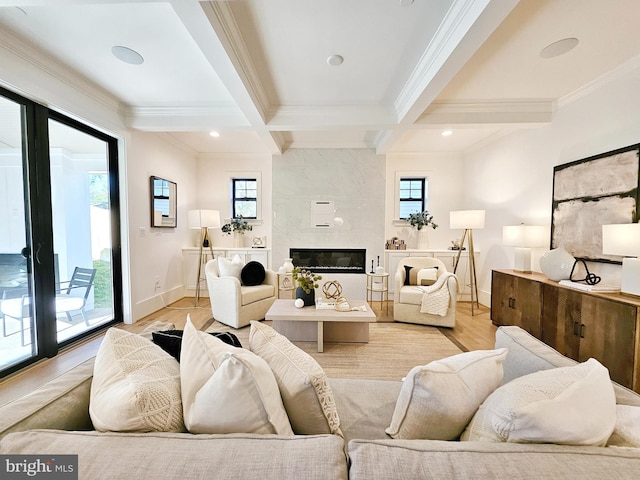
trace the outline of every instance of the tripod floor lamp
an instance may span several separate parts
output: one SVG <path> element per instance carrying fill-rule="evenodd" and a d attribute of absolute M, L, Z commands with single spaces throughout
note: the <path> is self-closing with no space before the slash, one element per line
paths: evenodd
<path fill-rule="evenodd" d="M 472 317 L 474 314 L 474 303 L 479 307 L 475 258 L 473 239 L 473 229 L 483 229 L 485 224 L 485 210 L 465 210 L 461 211 L 450 211 L 450 226 L 451 230 L 458 229 L 464 230 L 460 244 L 460 249 L 456 258 L 454 266 L 454 274 L 456 274 L 461 254 L 464 247 L 465 239 L 467 239 L 469 250 L 470 279 L 471 297 L 471 309 Z"/>
<path fill-rule="evenodd" d="M 205 262 L 207 253 L 205 248 L 208 248 L 212 259 L 214 258 L 212 244 L 209 235 L 209 228 L 220 228 L 220 213 L 216 210 L 190 210 L 188 213 L 188 226 L 192 229 L 200 229 L 199 254 L 195 295 L 195 303 L 199 301 L 202 278 L 202 267 Z"/>

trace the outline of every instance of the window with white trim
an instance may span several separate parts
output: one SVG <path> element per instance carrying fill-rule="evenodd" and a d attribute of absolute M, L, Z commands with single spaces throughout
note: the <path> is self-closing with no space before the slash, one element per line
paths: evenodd
<path fill-rule="evenodd" d="M 232 217 L 235 218 L 241 216 L 246 219 L 258 219 L 258 182 L 256 178 L 232 178 Z"/>
<path fill-rule="evenodd" d="M 408 218 L 411 213 L 423 212 L 428 209 L 428 177 L 400 177 L 398 188 L 398 218 L 404 220 Z"/>

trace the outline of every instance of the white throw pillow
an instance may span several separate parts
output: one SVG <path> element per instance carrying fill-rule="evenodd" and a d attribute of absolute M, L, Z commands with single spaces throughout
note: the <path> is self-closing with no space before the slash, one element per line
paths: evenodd
<path fill-rule="evenodd" d="M 404 380 L 389 427 L 384 431 L 395 439 L 414 439 L 453 440 L 458 438 L 480 405 L 501 383 L 503 374 L 502 364 L 508 353 L 505 348 L 496 350 L 481 350 L 463 353 L 413 368 Z"/>
<path fill-rule="evenodd" d="M 180 366 L 184 420 L 187 429 L 193 433 L 251 433 L 293 435 L 274 375 L 266 362 L 255 354 L 246 349 L 234 347 L 207 333 L 198 331 L 188 317 L 183 336 Z"/>
<path fill-rule="evenodd" d="M 564 367 L 541 371 L 517 378 L 499 388 L 484 402 L 463 434 L 462 440 L 472 440 L 502 442 L 545 443 L 604 446 L 615 428 L 616 410 L 614 390 L 607 369 L 593 358 L 585 362 L 572 367 Z"/>
<path fill-rule="evenodd" d="M 422 286 L 428 286 L 432 285 L 437 281 L 438 269 L 434 267 L 435 268 L 423 268 L 418 271 L 417 278 L 417 285 Z"/>
<path fill-rule="evenodd" d="M 294 345 L 285 337 L 277 332 L 272 328 L 260 322 L 252 321 L 249 339 L 250 349 L 266 361 L 273 372 L 277 381 L 283 401 L 286 410 L 294 432 L 302 435 L 323 434 L 330 433 L 342 435 L 340 428 L 340 423 L 332 391 L 325 373 L 317 362 L 309 355 Z"/>
<path fill-rule="evenodd" d="M 241 278 L 241 272 L 244 264 L 237 253 L 232 259 L 228 259 L 221 256 L 217 257 L 218 265 L 218 272 L 220 277 L 231 276 L 237 278 L 240 282 Z"/>
<path fill-rule="evenodd" d="M 614 431 L 607 443 L 607 446 L 615 446 L 640 448 L 640 407 L 627 405 L 616 405 L 616 423 Z"/>
<path fill-rule="evenodd" d="M 90 395 L 89 413 L 95 429 L 99 431 L 140 432 L 160 431 L 167 432 L 184 432 L 184 428 L 180 386 L 179 365 L 173 357 L 149 340 L 139 335 L 115 328 L 111 328 L 107 331 L 96 357 Z"/>

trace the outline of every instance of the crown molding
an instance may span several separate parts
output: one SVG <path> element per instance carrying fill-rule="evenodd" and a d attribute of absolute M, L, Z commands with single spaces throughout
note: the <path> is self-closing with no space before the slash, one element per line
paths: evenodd
<path fill-rule="evenodd" d="M 547 123 L 551 121 L 556 109 L 555 101 L 551 99 L 524 99 L 504 100 L 458 100 L 433 102 L 421 117 L 416 121 L 416 125 L 459 125 L 515 123 L 521 124 L 534 123 Z"/>
<path fill-rule="evenodd" d="M 189 131 L 195 128 L 203 130 L 214 128 L 242 128 L 251 126 L 245 117 L 235 105 L 219 105 L 217 106 L 157 106 L 135 107 L 128 106 L 121 109 L 121 113 L 128 127 L 149 131 L 161 131 L 169 129 L 175 131 Z"/>
<path fill-rule="evenodd" d="M 557 101 L 558 109 L 589 95 L 600 88 L 640 70 L 640 55 L 632 58 L 626 62 L 609 71 L 570 93 L 561 97 Z"/>

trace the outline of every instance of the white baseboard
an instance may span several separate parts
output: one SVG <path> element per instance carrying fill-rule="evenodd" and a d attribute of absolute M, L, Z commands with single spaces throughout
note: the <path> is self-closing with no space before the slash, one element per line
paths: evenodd
<path fill-rule="evenodd" d="M 158 294 L 141 301 L 134 306 L 132 314 L 133 323 L 161 309 L 185 296 L 185 289 L 183 285 L 181 285 L 170 290 Z"/>

